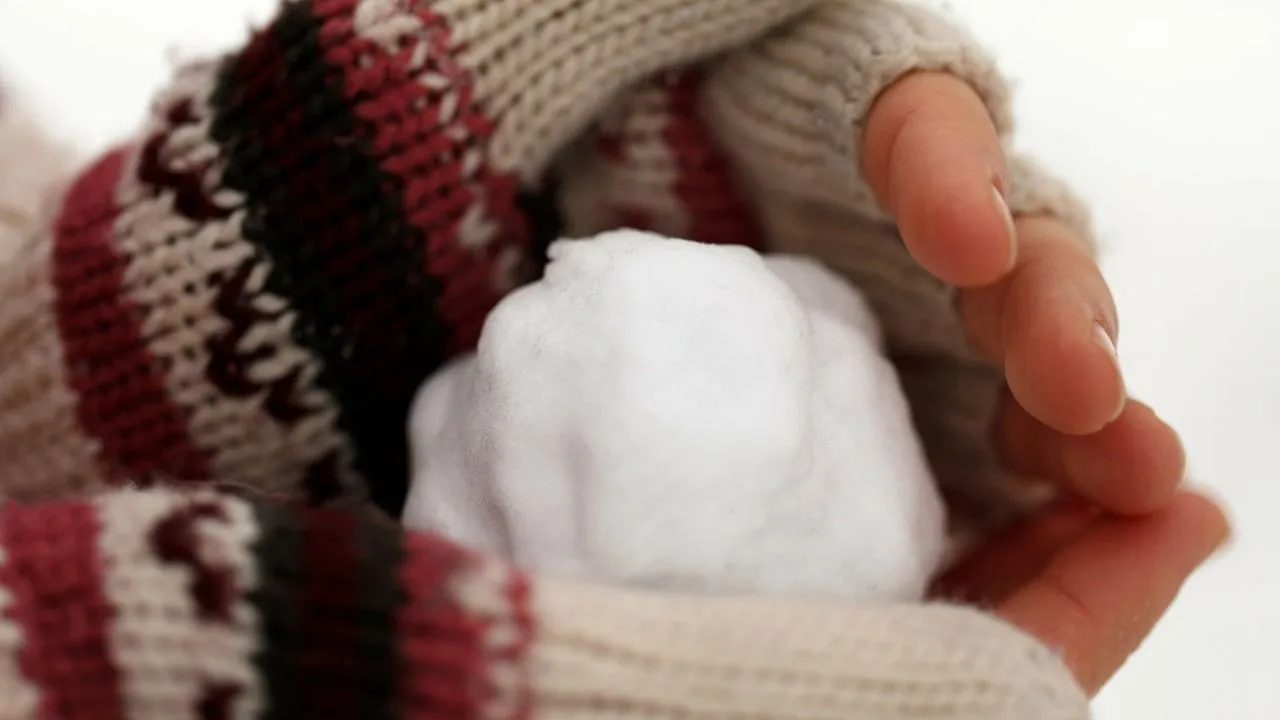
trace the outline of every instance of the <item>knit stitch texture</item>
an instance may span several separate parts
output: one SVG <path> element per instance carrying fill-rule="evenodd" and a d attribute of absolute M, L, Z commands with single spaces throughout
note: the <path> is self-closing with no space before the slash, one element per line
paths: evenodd
<path fill-rule="evenodd" d="M 429 536 L 409 535 L 367 513 L 312 508 L 203 490 L 151 489 L 27 506 L 12 502 L 0 507 L 0 719 L 60 718 L 161 720 L 255 718 L 766 718 L 1018 720 L 1077 720 L 1086 716 L 1085 702 L 1061 662 L 1035 641 L 975 610 L 944 606 L 849 607 L 836 603 L 678 597 L 542 581 Z"/>
<path fill-rule="evenodd" d="M 12 499 L 0 508 L 0 720 L 57 717 L 652 717 L 1083 718 L 1085 701 L 1058 661 L 1029 639 L 973 611 L 947 607 L 867 608 L 654 596 L 546 583 L 427 536 L 405 536 L 357 507 L 366 503 L 397 516 L 408 484 L 405 420 L 416 388 L 455 353 L 473 345 L 488 312 L 506 292 L 538 275 L 550 241 L 619 227 L 816 256 L 860 286 L 875 306 L 932 462 L 957 513 L 983 528 L 1017 511 L 1019 501 L 992 458 L 986 435 L 1002 378 L 967 347 L 949 289 L 916 267 L 861 176 L 858 141 L 867 112 L 882 89 L 911 70 L 948 70 L 977 89 L 1006 139 L 1012 131 L 1005 83 L 971 38 L 937 14 L 890 0 L 290 0 L 235 53 L 183 67 L 157 99 L 142 133 L 90 163 L 47 202 L 31 202 L 0 271 L 0 491 Z M 1056 215 L 1089 239 L 1088 216 L 1068 191 L 1028 159 L 1013 156 L 1009 198 L 1015 212 Z M 228 482 L 288 500 L 247 499 L 211 488 Z"/>

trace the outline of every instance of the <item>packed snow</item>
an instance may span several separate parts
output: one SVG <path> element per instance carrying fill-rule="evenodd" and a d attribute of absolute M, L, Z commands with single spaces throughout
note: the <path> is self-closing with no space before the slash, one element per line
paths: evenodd
<path fill-rule="evenodd" d="M 746 248 L 704 245 L 632 231 L 618 231 L 594 238 L 556 242 L 544 279 L 513 293 L 491 314 L 476 352 L 453 362 L 423 385 L 410 420 L 414 475 L 403 523 L 412 528 L 435 531 L 470 547 L 495 553 L 553 577 L 695 593 L 795 595 L 878 601 L 920 600 L 945 550 L 944 511 L 895 373 L 883 354 L 877 322 L 859 292 L 815 262 L 795 257 L 764 257 Z"/>

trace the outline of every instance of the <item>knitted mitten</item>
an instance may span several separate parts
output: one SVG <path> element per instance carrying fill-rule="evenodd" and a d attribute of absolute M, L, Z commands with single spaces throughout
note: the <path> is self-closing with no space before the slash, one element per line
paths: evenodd
<path fill-rule="evenodd" d="M 714 718 L 935 720 L 1080 720 L 1088 716 L 1084 699 L 1059 661 L 1037 642 L 975 610 L 941 606 L 849 606 L 836 603 L 668 596 L 542 581 L 429 536 L 406 534 L 363 513 L 305 508 L 203 491 L 179 493 L 156 489 L 34 506 L 0 505 L 0 718 L 127 718 L 142 720 L 197 718 L 532 718 Z"/>
<path fill-rule="evenodd" d="M 968 353 L 947 289 L 914 267 L 859 174 L 857 131 L 878 92 L 911 69 L 950 69 L 978 88 L 1002 128 L 1009 128 L 1006 93 L 992 66 L 966 35 L 930 13 L 884 0 L 292 0 L 237 53 L 181 69 L 136 139 L 97 160 L 71 184 L 42 227 L 0 272 L 0 458 L 0 491 L 28 499 L 129 482 L 223 480 L 302 495 L 312 503 L 367 497 L 394 514 L 406 493 L 405 419 L 414 390 L 455 351 L 471 346 L 496 299 L 537 271 L 544 246 L 562 232 L 581 236 L 624 224 L 707 242 L 749 242 L 772 250 L 813 253 L 852 278 L 878 310 L 929 450 L 954 502 L 997 516 L 1007 497 L 987 450 L 986 430 L 1000 375 Z M 1083 217 L 1057 185 L 1017 162 L 1010 195 L 1015 210 Z"/>

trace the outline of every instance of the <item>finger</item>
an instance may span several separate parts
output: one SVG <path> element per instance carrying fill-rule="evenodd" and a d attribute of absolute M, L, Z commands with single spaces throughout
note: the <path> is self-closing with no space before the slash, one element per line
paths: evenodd
<path fill-rule="evenodd" d="M 1068 543 L 1080 534 L 1099 513 L 1095 506 L 1075 498 L 1064 498 L 1044 510 L 987 539 L 979 548 L 941 576 L 934 585 L 933 596 L 957 602 L 982 606 L 994 605 L 1028 582 L 1043 569 L 1050 559 Z"/>
<path fill-rule="evenodd" d="M 1065 662 L 1089 694 L 1095 694 L 1130 656 L 1170 606 L 1186 580 L 1224 541 L 1229 529 L 1224 514 L 1214 503 L 1197 495 L 1183 494 L 1163 512 L 1138 519 L 1104 518 L 1098 520 L 1044 569 L 1037 577 L 999 606 L 999 615 L 1062 652 Z"/>
<path fill-rule="evenodd" d="M 998 415 L 996 444 L 1007 467 L 1014 471 L 1053 481 L 1110 512 L 1123 515 L 1141 515 L 1155 511 L 1171 501 L 1184 479 L 1186 456 L 1179 435 L 1144 403 L 1130 401 L 1118 419 L 1095 434 L 1084 436 L 1067 435 L 1054 430 L 1033 417 L 1018 403 L 1008 399 Z"/>
<path fill-rule="evenodd" d="M 1114 300 L 1096 264 L 1066 226 L 1049 218 L 1023 218 L 1017 223 L 1020 247 L 1017 265 L 1004 279 L 990 286 L 961 294 L 961 315 L 970 338 L 977 347 L 1003 365 L 1009 386 L 1018 402 L 1040 421 L 1063 433 L 1075 435 L 1093 434 L 1118 417 L 1128 400 L 1115 350 L 1118 326 Z"/>
<path fill-rule="evenodd" d="M 871 109 L 863 139 L 863 171 L 880 202 L 893 214 L 910 253 L 926 270 L 946 282 L 963 287 L 986 285 L 995 281 L 1011 267 L 1016 253 L 1011 217 L 1002 196 L 1006 167 L 1001 143 L 993 122 L 981 99 L 966 83 L 946 73 L 925 72 L 909 75 L 886 90 Z"/>

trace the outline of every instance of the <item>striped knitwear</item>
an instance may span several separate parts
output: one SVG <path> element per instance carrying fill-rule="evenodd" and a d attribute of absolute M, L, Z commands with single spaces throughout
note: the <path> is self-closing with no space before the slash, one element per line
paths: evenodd
<path fill-rule="evenodd" d="M 1006 140 L 1012 136 L 1007 85 L 970 36 L 936 13 L 894 0 L 289 0 L 236 51 L 179 68 L 136 134 L 51 190 L 29 184 L 0 241 L 0 442 L 0 518 L 0 720 L 46 718 L 457 717 L 1084 718 L 1086 701 L 1059 661 L 1029 638 L 973 610 L 946 606 L 858 607 L 757 599 L 699 599 L 561 584 L 533 577 L 430 536 L 402 534 L 385 516 L 397 516 L 408 489 L 406 414 L 422 380 L 476 340 L 488 312 L 506 292 L 538 276 L 550 241 L 623 227 L 817 257 L 861 287 L 877 311 L 926 448 L 960 527 L 988 527 L 1017 512 L 1023 500 L 996 464 L 987 436 L 1002 377 L 965 343 L 950 289 L 917 268 L 860 174 L 859 141 L 866 114 L 880 91 L 912 70 L 943 70 L 963 78 L 981 95 Z M 1090 238 L 1088 215 L 1063 184 L 1012 150 L 1008 198 L 1016 214 L 1053 214 Z"/>
<path fill-rule="evenodd" d="M 429 536 L 407 534 L 375 514 L 304 506 L 211 489 L 116 490 L 87 499 L 0 505 L 0 719 L 15 720 L 431 719 L 741 718 L 850 720 L 1079 720 L 1088 716 L 1085 700 L 1058 658 L 1034 640 L 974 609 L 946 606 L 851 607 L 836 603 L 668 596 L 544 581 Z"/>

